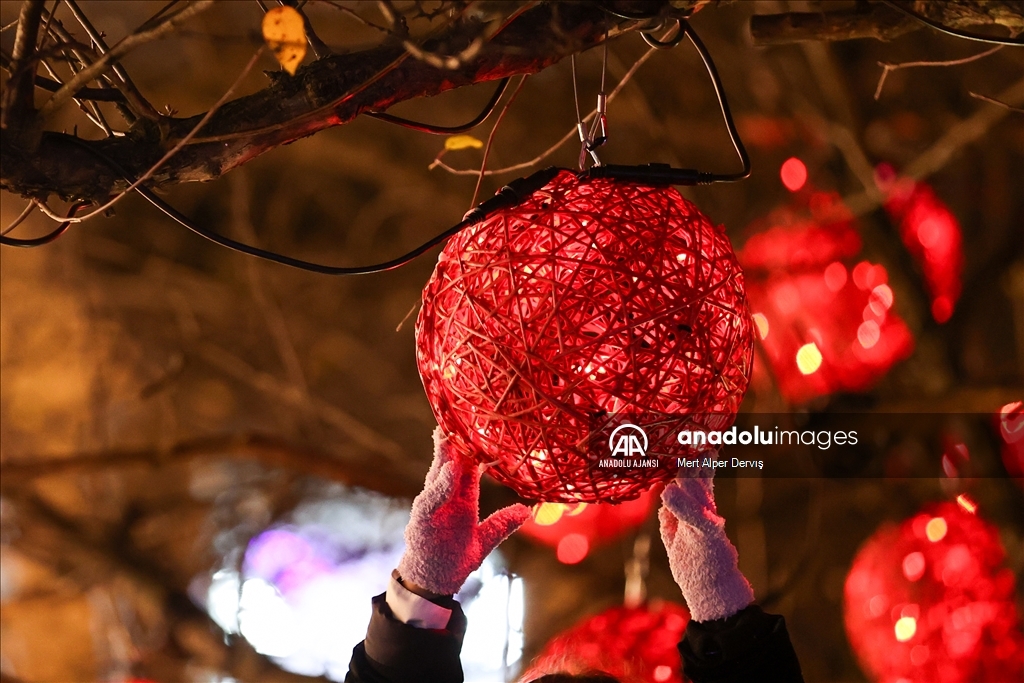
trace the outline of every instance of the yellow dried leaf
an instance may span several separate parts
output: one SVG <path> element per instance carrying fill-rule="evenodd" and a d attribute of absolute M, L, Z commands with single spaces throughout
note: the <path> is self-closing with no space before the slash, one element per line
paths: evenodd
<path fill-rule="evenodd" d="M 289 6 L 279 6 L 268 11 L 264 16 L 262 24 L 262 31 L 265 42 L 273 52 L 278 62 L 289 74 L 294 75 L 306 52 L 307 46 L 303 18 L 297 10 Z"/>
<path fill-rule="evenodd" d="M 483 147 L 483 142 L 475 137 L 468 135 L 456 135 L 447 138 L 445 142 L 445 149 L 451 151 L 469 148 L 479 149 Z"/>

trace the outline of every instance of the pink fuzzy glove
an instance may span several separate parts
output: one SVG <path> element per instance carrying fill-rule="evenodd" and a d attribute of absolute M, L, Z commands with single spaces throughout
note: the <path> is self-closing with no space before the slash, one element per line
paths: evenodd
<path fill-rule="evenodd" d="M 713 491 L 713 470 L 702 469 L 693 476 L 680 475 L 666 487 L 662 495 L 663 505 L 659 512 L 661 535 L 668 554 L 672 574 L 680 588 L 694 621 L 702 622 L 729 617 L 751 604 L 754 599 L 752 588 L 738 568 L 738 554 L 724 532 L 725 520 L 717 514 Z"/>
<path fill-rule="evenodd" d="M 435 454 L 422 491 L 413 501 L 410 521 L 405 530 L 406 549 L 397 568 L 402 578 L 438 595 L 451 595 L 457 592 L 471 573 L 479 568 L 486 556 L 530 517 L 530 509 L 520 503 L 497 511 L 483 521 L 479 521 L 479 492 L 481 471 L 478 465 L 456 454 L 439 427 L 434 432 Z"/>

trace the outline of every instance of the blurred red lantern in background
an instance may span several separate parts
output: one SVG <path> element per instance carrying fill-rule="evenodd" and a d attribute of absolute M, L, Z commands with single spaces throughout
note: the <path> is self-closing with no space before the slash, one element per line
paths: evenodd
<path fill-rule="evenodd" d="M 580 674 L 596 671 L 607 673 L 626 683 L 682 683 L 682 664 L 677 645 L 682 638 L 690 615 L 683 606 L 665 601 L 653 601 L 638 607 L 615 607 L 584 620 L 551 640 L 521 680 L 531 681 L 547 673 L 561 673 Z"/>
<path fill-rule="evenodd" d="M 961 292 L 961 278 L 963 263 L 961 228 L 955 216 L 928 185 L 908 179 L 897 179 L 891 166 L 883 164 L 875 171 L 878 184 L 887 195 L 884 208 L 898 225 L 902 241 L 921 269 L 931 300 L 931 314 L 938 323 L 946 323 L 950 318 Z"/>
<path fill-rule="evenodd" d="M 543 189 L 463 230 L 448 241 L 426 286 L 416 328 L 418 368 L 435 418 L 459 451 L 492 465 L 487 472 L 525 498 L 548 502 L 608 502 L 629 500 L 676 473 L 675 457 L 661 458 L 657 467 L 599 468 L 590 440 L 619 414 L 661 415 L 666 434 L 690 428 L 725 429 L 732 423 L 746 389 L 752 364 L 753 333 L 740 270 L 727 235 L 674 189 L 601 179 L 585 179 L 563 169 Z M 677 456 L 696 456 L 697 450 L 670 442 Z"/>
<path fill-rule="evenodd" d="M 865 260 L 854 262 L 862 244 L 853 222 L 836 194 L 808 190 L 803 195 L 812 216 L 808 217 L 796 209 L 784 209 L 773 214 L 773 226 L 750 237 L 737 255 L 745 270 L 748 297 L 758 337 L 779 390 L 789 401 L 800 402 L 838 391 L 860 391 L 870 388 L 894 363 L 908 356 L 913 347 L 912 335 L 893 309 L 894 297 L 885 267 Z"/>
<path fill-rule="evenodd" d="M 521 532 L 536 541 L 555 548 L 558 560 L 566 564 L 575 564 L 583 560 L 592 548 L 611 541 L 642 524 L 649 515 L 656 496 L 655 491 L 646 491 L 637 499 L 618 504 L 598 503 L 567 504 L 563 503 L 542 503 L 535 508 L 533 517 L 522 527 Z"/>
<path fill-rule="evenodd" d="M 849 641 L 871 679 L 888 683 L 961 683 L 965 681 L 996 683 L 1020 682 L 1024 666 L 1024 643 L 1015 603 L 1014 574 L 1003 566 L 1005 554 L 996 529 L 975 515 L 976 505 L 964 496 L 955 504 L 945 503 L 929 508 L 898 526 L 885 525 L 860 548 L 845 583 L 845 624 Z"/>

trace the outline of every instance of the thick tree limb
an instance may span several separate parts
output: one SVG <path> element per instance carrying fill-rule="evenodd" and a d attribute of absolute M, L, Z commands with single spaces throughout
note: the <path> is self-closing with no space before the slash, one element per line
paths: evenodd
<path fill-rule="evenodd" d="M 457 70 L 442 70 L 411 57 L 396 40 L 362 52 L 326 57 L 303 68 L 293 78 L 274 73 L 274 84 L 258 93 L 229 102 L 207 123 L 200 134 L 152 178 L 151 186 L 211 180 L 272 149 L 333 126 L 344 124 L 363 112 L 385 110 L 396 103 L 486 81 L 541 71 L 568 56 L 599 44 L 608 37 L 649 24 L 624 19 L 605 11 L 599 3 L 542 3 L 523 12 L 480 49 L 477 55 Z M 156 127 L 139 126 L 126 136 L 99 141 L 77 141 L 65 134 L 46 132 L 35 149 L 21 148 L 6 136 L 0 143 L 0 188 L 39 199 L 55 194 L 64 199 L 103 199 L 127 186 L 118 173 L 86 148 L 97 149 L 138 178 L 201 119 L 201 115 L 185 119 L 167 119 L 164 137 Z M 422 48 L 456 54 L 479 34 L 479 25 L 461 21 Z M 669 4 L 661 0 L 636 0 L 629 3 L 631 12 L 680 12 L 700 4 L 700 0 Z M 74 90 L 66 83 L 69 96 Z"/>
<path fill-rule="evenodd" d="M 810 41 L 837 41 L 866 38 L 888 41 L 912 31 L 924 28 L 922 24 L 894 9 L 878 2 L 863 8 L 833 11 L 756 15 L 751 18 L 750 30 L 755 44 L 768 45 Z M 1024 30 L 1024 5 L 1018 0 L 960 0 L 941 2 L 915 0 L 911 2 L 901 1 L 902 5 L 952 28 L 962 29 L 993 24 L 1004 26 L 1016 32 Z"/>

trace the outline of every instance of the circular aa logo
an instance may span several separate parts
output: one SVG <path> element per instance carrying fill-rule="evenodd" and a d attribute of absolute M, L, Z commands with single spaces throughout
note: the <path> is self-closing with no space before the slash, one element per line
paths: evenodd
<path fill-rule="evenodd" d="M 612 457 L 633 458 L 645 458 L 648 446 L 648 438 L 644 430 L 639 426 L 629 423 L 624 423 L 614 429 L 609 438 L 609 447 Z"/>

